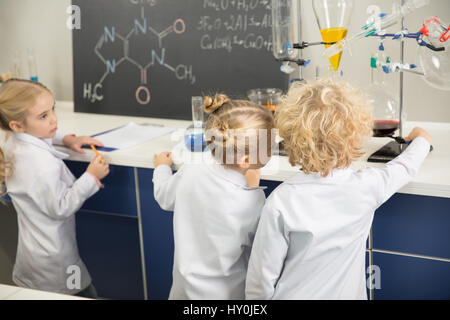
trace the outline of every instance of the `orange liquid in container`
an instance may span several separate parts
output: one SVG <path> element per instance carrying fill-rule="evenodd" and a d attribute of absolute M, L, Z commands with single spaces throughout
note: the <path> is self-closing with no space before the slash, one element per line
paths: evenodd
<path fill-rule="evenodd" d="M 338 27 L 334 28 L 323 29 L 319 32 L 321 32 L 323 42 L 328 43 L 332 43 L 337 42 L 341 40 L 346 37 L 348 30 L 349 29 L 341 27 Z M 338 71 L 341 58 L 342 54 L 342 52 L 338 54 L 329 58 L 330 63 L 331 65 L 330 70 L 332 67 L 334 72 Z M 332 45 L 324 45 L 326 49 Z"/>
<path fill-rule="evenodd" d="M 267 108 L 273 112 L 275 111 L 276 105 L 272 105 L 270 99 L 267 99 L 267 104 L 263 106 L 266 108 Z"/>

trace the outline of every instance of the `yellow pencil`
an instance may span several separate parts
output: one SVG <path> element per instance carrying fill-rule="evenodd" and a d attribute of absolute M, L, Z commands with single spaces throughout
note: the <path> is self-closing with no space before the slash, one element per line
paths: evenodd
<path fill-rule="evenodd" d="M 90 144 L 90 146 L 93 150 L 95 152 L 96 156 L 101 156 L 93 144 Z M 103 161 L 103 157 L 100 161 L 102 164 L 104 160 Z"/>
<path fill-rule="evenodd" d="M 93 144 L 90 144 L 90 146 L 93 150 L 95 152 L 96 156 L 100 156 L 99 155 L 101 156 Z M 104 161 L 103 156 L 100 161 L 100 163 L 103 163 Z M 104 184 L 101 184 L 100 187 L 102 189 L 104 188 Z"/>

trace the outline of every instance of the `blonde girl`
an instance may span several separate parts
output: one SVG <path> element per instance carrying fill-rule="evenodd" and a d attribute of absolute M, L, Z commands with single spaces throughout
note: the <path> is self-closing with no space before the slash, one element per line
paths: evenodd
<path fill-rule="evenodd" d="M 89 137 L 77 137 L 73 135 L 65 135 L 57 130 L 57 119 L 54 108 L 55 103 L 51 92 L 42 84 L 26 80 L 12 79 L 5 82 L 0 88 L 0 127 L 6 133 L 7 141 L 0 150 L 0 183 L 5 185 L 17 214 L 19 231 L 17 253 L 13 273 L 13 280 L 18 286 L 68 294 L 78 294 L 86 296 L 95 296 L 95 291 L 91 284 L 91 278 L 78 253 L 75 232 L 75 220 L 74 213 L 82 206 L 83 202 L 99 190 L 100 180 L 109 173 L 108 165 L 98 157 L 91 162 L 86 171 L 79 179 L 75 179 L 63 161 L 68 155 L 54 149 L 53 144 L 63 144 L 79 153 L 83 144 L 94 144 L 102 146 L 100 142 Z M 75 269 L 80 276 L 78 281 L 69 284 L 68 277 Z"/>
<path fill-rule="evenodd" d="M 300 165 L 302 170 L 271 193 L 263 209 L 254 242 L 248 269 L 246 292 L 246 299 L 366 299 L 365 247 L 375 210 L 415 175 L 430 149 L 431 138 L 423 129 L 415 128 L 405 140 L 412 142 L 402 154 L 382 168 L 369 168 L 358 171 L 349 170 L 350 164 L 361 156 L 364 143 L 372 134 L 372 119 L 370 110 L 365 96 L 346 83 L 329 80 L 320 80 L 315 82 L 293 85 L 276 112 L 276 125 L 284 141 L 291 165 Z"/>
<path fill-rule="evenodd" d="M 205 111 L 210 114 L 206 127 L 207 144 L 211 152 L 210 159 L 202 163 L 185 163 L 174 176 L 170 167 L 172 163 L 171 154 L 167 152 L 154 156 L 155 169 L 153 177 L 155 199 L 164 210 L 174 211 L 174 237 L 175 247 L 173 273 L 173 282 L 169 299 L 243 299 L 248 260 L 255 230 L 265 198 L 264 192 L 259 187 L 259 175 L 257 170 L 265 165 L 270 158 L 270 132 L 273 127 L 273 117 L 269 111 L 251 102 L 243 100 L 232 100 L 224 95 L 217 95 L 213 98 L 205 96 L 204 103 Z"/>

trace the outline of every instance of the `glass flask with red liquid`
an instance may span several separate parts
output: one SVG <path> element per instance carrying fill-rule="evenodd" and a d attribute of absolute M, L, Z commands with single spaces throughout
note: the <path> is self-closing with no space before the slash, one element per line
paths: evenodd
<path fill-rule="evenodd" d="M 373 129 L 375 137 L 385 137 L 394 135 L 400 125 L 399 116 L 399 103 L 397 97 L 392 93 L 390 88 L 386 81 L 386 76 L 389 72 L 389 68 L 387 66 L 390 60 L 384 53 L 384 47 L 382 42 L 380 42 L 379 49 L 371 58 L 371 84 L 367 91 L 373 110 L 374 125 Z"/>
<path fill-rule="evenodd" d="M 374 120 L 373 131 L 373 136 L 376 137 L 388 137 L 393 136 L 394 133 L 398 130 L 400 125 L 400 121 L 398 120 L 384 119 L 376 119 Z"/>
<path fill-rule="evenodd" d="M 373 127 L 373 137 L 389 137 L 395 140 L 386 145 L 369 157 L 368 162 L 388 162 L 400 154 L 403 149 L 404 140 L 400 137 L 396 137 L 395 135 L 401 124 L 398 98 L 392 93 L 391 89 L 386 81 L 386 77 L 390 72 L 389 67 L 390 58 L 385 55 L 384 50 L 383 42 L 381 41 L 379 46 L 379 50 L 371 57 L 371 84 L 367 91 L 373 110 L 373 116 L 374 120 Z"/>

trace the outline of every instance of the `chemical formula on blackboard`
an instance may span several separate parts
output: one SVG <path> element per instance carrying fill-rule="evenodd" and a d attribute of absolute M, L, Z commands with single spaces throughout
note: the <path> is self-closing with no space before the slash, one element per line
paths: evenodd
<path fill-rule="evenodd" d="M 73 4 L 81 7 L 82 25 L 79 30 L 73 30 L 74 64 L 74 89 L 75 111 L 99 113 L 186 119 L 190 119 L 190 97 L 223 92 L 233 97 L 243 98 L 247 90 L 257 87 L 277 87 L 285 90 L 288 78 L 279 72 L 279 67 L 272 55 L 272 28 L 270 0 L 79 0 L 72 0 Z"/>
<path fill-rule="evenodd" d="M 104 33 L 100 38 L 94 49 L 95 55 L 105 64 L 106 70 L 104 74 L 98 82 L 94 85 L 91 83 L 84 83 L 83 92 L 83 97 L 91 102 L 100 101 L 104 98 L 101 93 L 102 83 L 107 76 L 116 72 L 116 68 L 123 62 L 128 62 L 137 67 L 140 73 L 140 84 L 135 93 L 136 100 L 139 104 L 144 105 L 149 104 L 151 97 L 150 90 L 147 85 L 147 76 L 150 68 L 157 63 L 165 67 L 171 72 L 173 72 L 176 79 L 181 80 L 187 79 L 191 84 L 195 83 L 195 77 L 192 72 L 192 65 L 186 65 L 180 64 L 175 67 L 170 65 L 165 59 L 165 49 L 163 46 L 163 39 L 172 33 L 179 34 L 184 34 L 186 27 L 184 21 L 179 18 L 174 21 L 172 25 L 159 32 L 148 25 L 144 7 L 141 7 L 141 19 L 134 19 L 134 27 L 124 36 L 117 32 L 115 27 L 104 27 Z M 151 59 L 145 66 L 134 60 L 130 51 L 129 42 L 131 37 L 141 34 L 147 34 L 147 32 L 153 33 L 158 39 L 158 49 L 151 49 Z M 108 60 L 102 56 L 101 51 L 104 43 L 109 42 L 120 41 L 123 48 L 123 56 L 117 62 L 116 59 Z"/>

